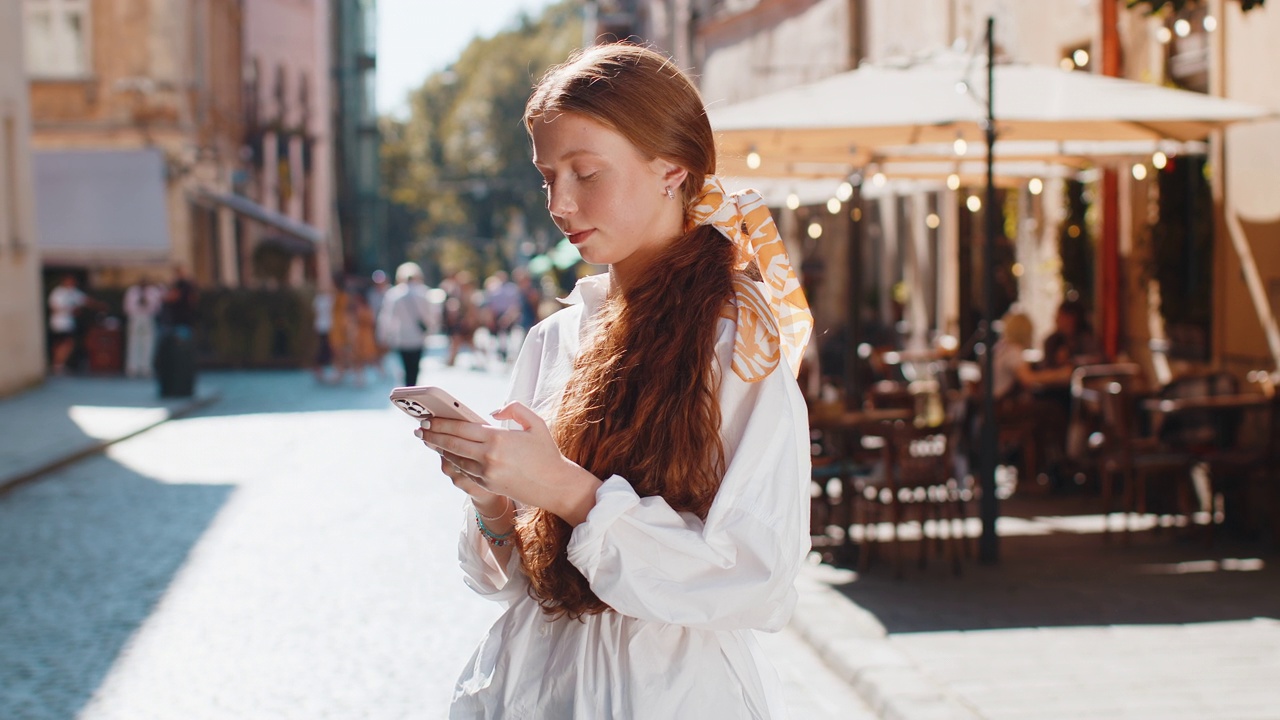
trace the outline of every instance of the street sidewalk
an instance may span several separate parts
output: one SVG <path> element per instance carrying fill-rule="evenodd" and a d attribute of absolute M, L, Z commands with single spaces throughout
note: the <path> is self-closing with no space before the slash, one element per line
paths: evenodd
<path fill-rule="evenodd" d="M 866 574 L 814 563 L 799 578 L 800 598 L 791 627 L 880 717 L 907 720 L 971 719 L 1164 718 L 1280 719 L 1280 589 L 1280 568 L 1275 549 L 1256 541 L 1216 537 L 1211 547 L 1197 534 L 1138 532 L 1129 544 L 1102 541 L 1094 496 L 1015 498 L 1001 509 L 1001 563 L 987 567 L 969 559 L 959 577 L 938 561 L 921 570 L 910 563 L 903 579 L 895 579 L 887 561 L 879 559 Z M 52 378 L 40 387 L 0 401 L 0 492 L 174 418 L 193 412 L 235 389 L 235 374 L 203 375 L 193 398 L 160 400 L 154 381 L 78 377 Z"/>
<path fill-rule="evenodd" d="M 102 450 L 111 444 L 145 431 L 169 419 L 185 415 L 218 400 L 219 392 L 198 382 L 194 396 L 185 398 L 160 398 L 156 380 L 113 377 L 62 376 L 49 378 L 40 386 L 0 400 L 0 493 L 29 480 Z"/>

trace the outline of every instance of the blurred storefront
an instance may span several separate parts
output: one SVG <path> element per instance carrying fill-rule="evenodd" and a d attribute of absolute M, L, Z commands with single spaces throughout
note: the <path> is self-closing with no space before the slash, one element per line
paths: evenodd
<path fill-rule="evenodd" d="M 172 266 L 182 266 L 200 286 L 254 286 L 264 282 L 253 266 L 254 249 L 263 238 L 280 232 L 279 223 L 263 222 L 264 215 L 309 227 L 307 234 L 326 244 L 332 163 L 323 150 L 327 145 L 328 8 L 280 1 L 246 2 L 215 0 L 195 4 L 164 0 L 117 13 L 85 0 L 25 0 L 24 28 L 41 243 L 46 270 L 84 272 L 92 288 L 122 288 L 144 275 L 167 280 Z M 288 280 L 297 285 L 328 268 L 299 258 Z"/>

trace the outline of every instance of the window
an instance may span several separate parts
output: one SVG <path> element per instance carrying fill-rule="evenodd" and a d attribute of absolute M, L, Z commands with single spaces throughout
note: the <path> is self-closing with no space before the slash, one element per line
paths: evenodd
<path fill-rule="evenodd" d="M 26 42 L 26 58 L 28 74 L 38 78 L 74 78 L 89 75 L 89 0 L 25 0 Z"/>

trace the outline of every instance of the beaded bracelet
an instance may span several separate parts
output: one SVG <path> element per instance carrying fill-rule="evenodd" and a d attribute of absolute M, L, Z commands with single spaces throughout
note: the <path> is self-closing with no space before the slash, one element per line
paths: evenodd
<path fill-rule="evenodd" d="M 477 509 L 475 512 L 475 519 L 478 530 L 488 543 L 495 547 L 502 547 L 508 544 L 511 538 L 514 533 L 514 529 L 504 534 L 499 535 L 494 533 L 486 527 Z"/>

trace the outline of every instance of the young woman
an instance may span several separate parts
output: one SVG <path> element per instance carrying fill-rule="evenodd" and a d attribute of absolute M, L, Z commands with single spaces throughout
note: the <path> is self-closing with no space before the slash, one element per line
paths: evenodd
<path fill-rule="evenodd" d="M 809 461 L 807 411 L 794 375 L 813 324 L 767 209 L 754 193 L 729 196 L 715 177 L 714 141 L 700 96 L 686 77 L 665 58 L 647 49 L 619 44 L 590 48 L 548 72 L 533 91 L 524 115 L 553 219 L 589 263 L 607 265 L 609 272 L 580 280 L 564 309 L 532 328 L 516 364 L 511 403 L 494 415 L 507 429 L 434 418 L 415 433 L 443 456 L 442 469 L 469 497 L 460 553 L 467 583 L 479 593 L 508 605 L 458 682 L 452 711 L 454 718 L 774 718 L 786 716 L 779 680 L 757 645 L 753 631 L 782 629 L 795 606 L 794 578 L 808 550 Z"/>

